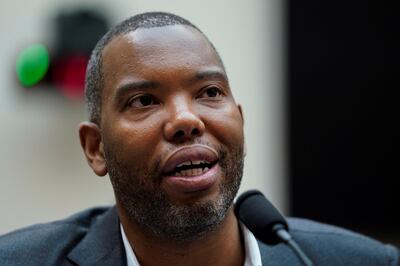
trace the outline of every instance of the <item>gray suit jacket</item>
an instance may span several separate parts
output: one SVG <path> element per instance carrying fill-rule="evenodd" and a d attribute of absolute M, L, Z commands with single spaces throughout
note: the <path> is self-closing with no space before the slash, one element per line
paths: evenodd
<path fill-rule="evenodd" d="M 63 220 L 45 224 L 36 225 L 7 234 L 0 237 L 0 265 L 116 265 L 126 265 L 125 253 L 120 233 L 119 220 L 115 207 L 109 208 L 96 208 L 87 210 Z M 392 246 L 383 244 L 361 235 L 342 229 L 302 219 L 288 219 L 289 225 L 292 235 L 308 256 L 318 265 L 399 265 L 399 251 Z M 269 246 L 259 242 L 260 249 L 263 265 L 301 265 L 298 259 L 289 248 L 282 244 L 274 246 Z"/>

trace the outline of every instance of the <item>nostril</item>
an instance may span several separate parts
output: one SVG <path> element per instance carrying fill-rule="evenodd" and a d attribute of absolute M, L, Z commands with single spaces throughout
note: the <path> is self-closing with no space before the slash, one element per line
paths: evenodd
<path fill-rule="evenodd" d="M 200 134 L 200 130 L 197 128 L 195 128 L 193 129 L 191 134 L 194 135 L 199 135 Z"/>
<path fill-rule="evenodd" d="M 174 135 L 174 138 L 182 138 L 185 134 L 183 130 L 181 130 L 177 131 Z"/>
<path fill-rule="evenodd" d="M 181 139 L 187 137 L 196 136 L 200 135 L 200 130 L 198 128 L 194 128 L 194 130 L 193 128 L 190 135 L 188 134 L 189 132 L 184 133 L 186 132 L 184 130 L 180 130 L 176 131 L 173 137 L 176 139 Z"/>

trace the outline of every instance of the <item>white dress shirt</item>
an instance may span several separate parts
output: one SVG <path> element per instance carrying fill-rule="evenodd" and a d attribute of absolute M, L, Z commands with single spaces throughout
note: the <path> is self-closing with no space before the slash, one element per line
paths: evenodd
<path fill-rule="evenodd" d="M 245 249 L 245 259 L 244 266 L 262 266 L 261 257 L 257 240 L 247 227 L 244 224 L 240 223 L 240 227 L 242 231 Z M 121 232 L 122 237 L 128 266 L 140 266 L 140 265 L 128 240 L 125 234 L 122 224 L 120 224 Z"/>

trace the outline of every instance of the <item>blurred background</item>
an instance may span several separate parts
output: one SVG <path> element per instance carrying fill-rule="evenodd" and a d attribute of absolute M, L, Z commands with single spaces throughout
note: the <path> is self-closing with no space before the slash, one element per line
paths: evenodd
<path fill-rule="evenodd" d="M 397 119 L 393 89 L 397 88 L 398 61 L 393 57 L 400 44 L 394 10 L 383 4 L 354 1 L 350 3 L 321 3 L 315 0 L 296 1 L 290 0 L 211 1 L 153 0 L 77 1 L 33 0 L 25 3 L 0 3 L 0 31 L 2 38 L 0 45 L 0 115 L 0 209 L 2 213 L 0 221 L 0 234 L 34 223 L 60 219 L 87 207 L 114 204 L 113 193 L 108 178 L 95 176 L 87 165 L 79 144 L 77 130 L 80 122 L 87 119 L 83 98 L 83 83 L 85 67 L 90 53 L 98 39 L 113 25 L 129 16 L 146 11 L 167 11 L 183 16 L 199 27 L 215 45 L 224 61 L 236 99 L 244 108 L 247 153 L 242 191 L 253 188 L 259 189 L 286 214 L 310 218 L 347 227 L 393 243 L 398 243 L 400 238 L 398 206 L 399 172 L 395 162 L 395 126 Z"/>

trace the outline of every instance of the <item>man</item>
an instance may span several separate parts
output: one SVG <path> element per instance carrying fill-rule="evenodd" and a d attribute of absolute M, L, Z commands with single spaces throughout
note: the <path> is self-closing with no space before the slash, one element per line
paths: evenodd
<path fill-rule="evenodd" d="M 222 61 L 214 47 L 201 31 L 184 19 L 168 13 L 145 13 L 125 20 L 105 35 L 94 50 L 87 69 L 86 92 L 90 121 L 82 123 L 79 129 L 81 144 L 89 165 L 97 175 L 103 176 L 108 173 L 115 193 L 116 207 L 91 209 L 61 221 L 34 226 L 0 237 L 0 265 L 11 265 L 302 265 L 295 254 L 285 245 L 270 246 L 258 241 L 252 233 L 236 219 L 232 206 L 242 178 L 244 151 L 243 120 L 241 107 L 235 103 Z M 398 265 L 399 252 L 393 247 L 383 245 L 371 239 L 340 229 L 304 220 L 290 219 L 289 225 L 295 239 L 316 265 Z"/>

